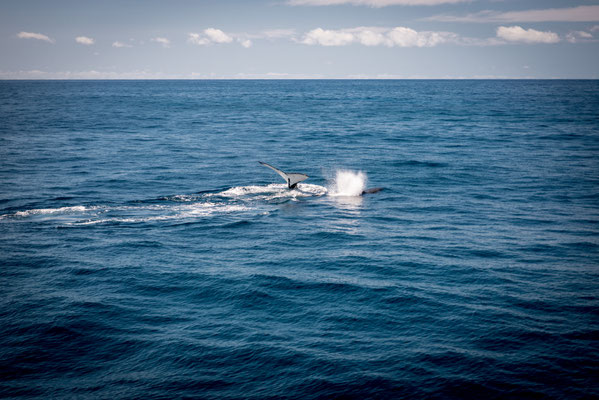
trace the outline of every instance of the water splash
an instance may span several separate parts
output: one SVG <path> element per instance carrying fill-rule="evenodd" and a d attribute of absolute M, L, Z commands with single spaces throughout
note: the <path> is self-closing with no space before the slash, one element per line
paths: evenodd
<path fill-rule="evenodd" d="M 329 195 L 334 196 L 339 196 L 350 197 L 361 196 L 366 187 L 367 177 L 365 173 L 360 171 L 341 170 L 337 170 L 335 179 L 331 183 L 329 186 Z"/>

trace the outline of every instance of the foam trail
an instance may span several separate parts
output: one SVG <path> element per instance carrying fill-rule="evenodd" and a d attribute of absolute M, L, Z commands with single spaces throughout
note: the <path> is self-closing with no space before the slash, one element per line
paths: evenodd
<path fill-rule="evenodd" d="M 293 190 L 289 190 L 286 184 L 272 184 L 265 186 L 244 186 L 234 187 L 219 193 L 208 195 L 211 196 L 218 196 L 241 199 L 270 200 L 285 198 L 295 199 L 301 197 L 321 196 L 326 194 L 327 190 L 324 186 L 303 183 L 299 183 L 296 189 Z"/>
<path fill-rule="evenodd" d="M 361 196 L 366 187 L 367 177 L 365 173 L 360 171 L 341 170 L 337 170 L 335 180 L 329 185 L 329 195 L 334 196 L 343 196 L 348 197 Z"/>
<path fill-rule="evenodd" d="M 70 206 L 68 207 L 53 208 L 41 209 L 33 209 L 29 210 L 19 211 L 13 214 L 14 216 L 21 217 L 26 217 L 34 215 L 57 214 L 75 213 L 88 211 L 94 208 L 88 208 L 84 206 Z"/>

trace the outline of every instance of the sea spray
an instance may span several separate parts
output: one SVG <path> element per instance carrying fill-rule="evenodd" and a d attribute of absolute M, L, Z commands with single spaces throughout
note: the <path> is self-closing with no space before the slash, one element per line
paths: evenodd
<path fill-rule="evenodd" d="M 335 179 L 331 183 L 329 186 L 329 194 L 332 196 L 360 196 L 366 188 L 367 177 L 365 173 L 360 171 L 341 170 L 337 170 Z"/>

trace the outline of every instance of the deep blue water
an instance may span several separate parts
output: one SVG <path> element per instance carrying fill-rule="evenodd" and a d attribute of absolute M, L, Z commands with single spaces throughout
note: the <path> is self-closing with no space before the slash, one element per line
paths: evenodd
<path fill-rule="evenodd" d="M 0 81 L 0 398 L 302 398 L 599 398 L 599 81 Z M 287 171 L 306 173 L 311 177 L 290 192 L 276 173 L 258 164 L 259 159 Z M 380 193 L 361 196 L 335 195 L 360 184 L 359 171 L 367 177 L 366 187 L 385 187 Z"/>

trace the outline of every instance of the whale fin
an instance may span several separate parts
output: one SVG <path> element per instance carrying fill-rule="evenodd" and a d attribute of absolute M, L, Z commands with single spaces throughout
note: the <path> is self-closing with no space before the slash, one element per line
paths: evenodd
<path fill-rule="evenodd" d="M 308 177 L 307 175 L 300 173 L 286 173 L 273 166 L 263 162 L 259 161 L 259 163 L 273 170 L 279 174 L 287 183 L 289 188 L 291 189 L 295 188 L 298 183 L 307 179 Z"/>

